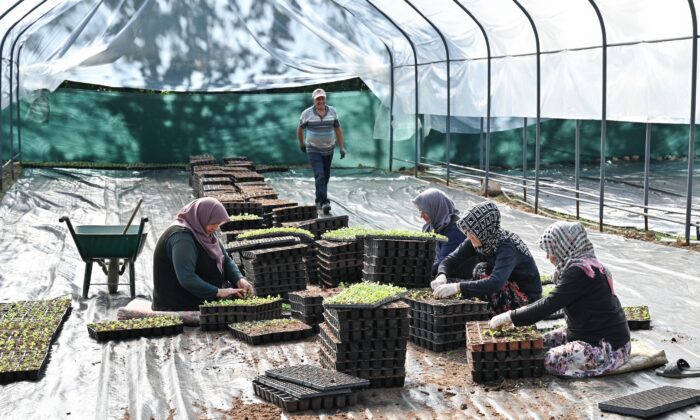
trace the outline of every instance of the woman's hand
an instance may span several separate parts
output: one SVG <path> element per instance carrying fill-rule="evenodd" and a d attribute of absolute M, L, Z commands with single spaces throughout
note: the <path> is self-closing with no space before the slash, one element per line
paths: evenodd
<path fill-rule="evenodd" d="M 251 283 L 246 280 L 248 279 L 242 278 L 238 281 L 237 285 L 240 289 L 244 290 L 246 295 L 250 296 L 254 295 L 255 292 L 253 287 Z"/>
<path fill-rule="evenodd" d="M 242 289 L 226 288 L 223 289 L 218 289 L 216 296 L 219 299 L 225 299 L 233 297 L 237 297 L 240 298 L 244 296 L 246 292 Z"/>
<path fill-rule="evenodd" d="M 439 299 L 447 298 L 451 296 L 455 295 L 460 292 L 460 283 L 450 283 L 444 284 L 439 286 L 434 290 L 433 297 Z"/>
<path fill-rule="evenodd" d="M 495 316 L 489 321 L 489 329 L 499 329 L 507 326 L 512 325 L 511 315 L 511 311 L 508 311 Z"/>

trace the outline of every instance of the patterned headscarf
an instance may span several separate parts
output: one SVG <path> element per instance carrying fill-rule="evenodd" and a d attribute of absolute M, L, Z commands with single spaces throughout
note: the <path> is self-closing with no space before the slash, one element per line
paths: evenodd
<path fill-rule="evenodd" d="M 223 205 L 216 199 L 209 197 L 195 199 L 180 210 L 171 226 L 180 226 L 189 230 L 194 236 L 196 240 L 206 251 L 208 255 L 216 261 L 219 271 L 223 273 L 223 266 L 224 256 L 218 240 L 214 235 L 208 235 L 206 229 L 209 224 L 218 224 L 229 220 L 229 216 Z"/>
<path fill-rule="evenodd" d="M 560 221 L 554 223 L 547 228 L 538 241 L 538 245 L 549 255 L 553 255 L 556 259 L 557 264 L 553 277 L 553 281 L 557 283 L 566 270 L 572 267 L 577 267 L 583 270 L 588 277 L 593 278 L 595 275 L 593 268 L 598 268 L 599 271 L 606 276 L 608 283 L 613 294 L 614 294 L 612 274 L 602 264 L 596 257 L 593 245 L 587 237 L 587 234 L 583 226 L 577 222 L 564 222 Z"/>
<path fill-rule="evenodd" d="M 530 251 L 520 237 L 513 233 L 502 229 L 500 225 L 500 213 L 496 205 L 491 202 L 485 202 L 476 205 L 456 223 L 458 227 L 466 236 L 469 231 L 480 240 L 481 246 L 475 249 L 481 253 L 488 256 L 495 255 L 500 245 L 505 242 L 511 242 L 519 251 L 528 256 L 531 256 Z"/>
<path fill-rule="evenodd" d="M 430 219 L 430 223 L 426 223 L 423 227 L 423 232 L 434 231 L 438 232 L 446 227 L 456 219 L 458 218 L 458 211 L 455 207 L 455 203 L 443 192 L 435 188 L 429 188 L 417 195 L 412 201 L 417 207 L 420 210 L 427 214 Z"/>

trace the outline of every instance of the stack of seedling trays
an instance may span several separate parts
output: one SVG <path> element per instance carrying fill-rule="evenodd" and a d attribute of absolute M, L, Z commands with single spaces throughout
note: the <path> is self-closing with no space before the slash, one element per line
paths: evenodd
<path fill-rule="evenodd" d="M 325 369 L 309 365 L 299 365 L 290 367 L 268 370 L 265 376 L 258 376 L 253 381 L 254 393 L 260 398 L 278 406 L 287 412 L 310 410 L 328 410 L 341 408 L 355 404 L 357 400 L 355 391 L 370 386 L 369 381 L 332 370 Z"/>
<path fill-rule="evenodd" d="M 269 199 L 263 198 L 257 199 L 257 198 L 252 201 L 261 204 L 263 209 L 263 215 L 264 219 L 263 224 L 266 227 L 272 227 L 273 210 L 277 208 L 290 207 L 299 205 L 298 203 L 287 200 L 281 199 Z"/>
<path fill-rule="evenodd" d="M 216 197 L 225 194 L 235 193 L 235 189 L 232 185 L 214 184 L 199 186 L 195 185 L 194 195 L 199 198 L 204 197 Z"/>
<path fill-rule="evenodd" d="M 313 327 L 315 332 L 319 332 L 319 326 L 324 320 L 323 312 L 324 312 L 323 304 L 324 298 L 335 294 L 339 291 L 336 289 L 331 290 L 308 290 L 289 293 L 288 297 L 291 307 L 291 313 L 293 317 Z"/>
<path fill-rule="evenodd" d="M 217 197 L 222 203 L 226 209 L 229 215 L 246 214 L 251 214 L 261 216 L 263 213 L 262 204 L 255 202 L 244 202 L 245 198 L 242 194 L 235 193 L 233 194 L 227 194 Z M 240 198 L 240 201 L 230 199 L 228 198 Z"/>
<path fill-rule="evenodd" d="M 469 322 L 467 326 L 467 353 L 472 366 L 472 377 L 475 382 L 486 382 L 504 378 L 510 379 L 540 377 L 543 373 L 544 367 L 544 360 L 543 337 L 534 327 L 513 327 L 496 330 L 490 330 L 487 322 Z"/>
<path fill-rule="evenodd" d="M 174 335 L 182 333 L 184 325 L 182 321 L 179 317 L 171 316 L 158 316 L 145 318 L 111 321 L 101 321 L 87 325 L 88 332 L 90 337 L 100 342 L 114 340 L 121 340 L 145 337 L 158 337 Z"/>
<path fill-rule="evenodd" d="M 648 306 L 643 305 L 640 306 L 623 307 L 628 324 L 630 330 L 651 329 L 650 328 L 651 319 Z"/>
<path fill-rule="evenodd" d="M 433 299 L 432 289 L 418 289 L 408 293 L 405 299 L 410 307 L 410 323 L 409 340 L 415 344 L 435 352 L 440 352 L 462 347 L 466 344 L 466 337 L 465 324 L 468 322 L 486 320 L 490 319 L 490 312 L 487 308 L 487 303 L 474 300 L 462 299 Z"/>
<path fill-rule="evenodd" d="M 404 295 L 406 289 L 374 283 L 361 283 L 352 285 L 324 302 L 324 322 L 320 326 L 320 345 L 319 355 L 322 366 L 369 380 L 372 387 L 391 387 L 404 386 L 406 351 L 409 328 L 408 311 L 410 306 L 398 300 Z"/>
<path fill-rule="evenodd" d="M 230 173 L 235 183 L 247 182 L 258 181 L 264 181 L 264 176 L 256 172 L 243 168 L 239 170 L 231 171 Z"/>
<path fill-rule="evenodd" d="M 225 248 L 237 265 L 241 268 L 243 263 L 242 252 L 246 250 L 264 249 L 267 248 L 291 245 L 299 244 L 301 241 L 298 237 L 288 236 L 286 237 L 276 237 L 255 239 L 235 241 L 228 242 Z"/>
<path fill-rule="evenodd" d="M 357 240 L 348 242 L 327 240 L 318 240 L 316 243 L 318 266 L 318 275 L 322 286 L 330 288 L 337 287 L 340 282 L 347 283 L 356 283 L 360 281 L 362 277 L 363 253 L 363 243 Z"/>
<path fill-rule="evenodd" d="M 363 280 L 395 285 L 412 288 L 420 288 L 428 286 L 432 278 L 432 266 L 436 253 L 436 248 L 434 240 L 412 239 L 399 239 L 372 235 L 365 238 L 363 268 L 362 276 Z"/>
<path fill-rule="evenodd" d="M 193 185 L 193 175 L 196 170 L 200 167 L 206 166 L 211 168 L 216 167 L 217 163 L 215 158 L 210 155 L 207 154 L 203 155 L 191 155 L 189 161 L 188 167 L 189 179 L 189 186 Z"/>
<path fill-rule="evenodd" d="M 200 325 L 202 330 L 207 331 L 222 330 L 226 329 L 228 325 L 233 323 L 275 319 L 281 317 L 282 313 L 282 300 L 278 297 L 249 297 L 244 299 L 222 300 L 207 302 L 200 306 Z"/>
<path fill-rule="evenodd" d="M 247 200 L 252 201 L 256 201 L 262 199 L 277 199 L 278 197 L 277 193 L 274 189 L 270 187 L 256 186 L 250 186 L 242 185 L 238 184 L 239 191 L 244 194 Z"/>
<path fill-rule="evenodd" d="M 274 226 L 281 227 L 283 223 L 288 222 L 304 221 L 305 220 L 316 219 L 318 215 L 318 208 L 314 205 L 300 205 L 296 206 L 277 208 L 273 210 L 272 222 Z"/>
<path fill-rule="evenodd" d="M 236 338 L 251 345 L 256 345 L 303 339 L 313 335 L 314 331 L 312 327 L 296 319 L 282 318 L 277 319 L 245 322 L 232 323 L 228 327 Z"/>
<path fill-rule="evenodd" d="M 305 260 L 308 250 L 308 245 L 299 244 L 294 245 L 243 251 L 243 264 L 246 277 L 253 285 L 258 296 L 279 295 L 285 297 L 289 292 L 301 290 L 305 290 L 308 279 Z"/>
<path fill-rule="evenodd" d="M 253 214 L 244 213 L 242 214 L 231 215 L 229 218 L 229 221 L 221 225 L 220 228 L 222 232 L 234 231 L 243 230 L 258 229 L 262 228 L 262 224 L 263 220 L 262 216 L 257 215 Z"/>
<path fill-rule="evenodd" d="M 51 345 L 58 335 L 71 310 L 71 302 L 69 298 L 59 298 L 50 300 L 13 302 L 0 304 L 0 383 L 4 383 L 25 380 L 37 380 L 48 362 Z"/>

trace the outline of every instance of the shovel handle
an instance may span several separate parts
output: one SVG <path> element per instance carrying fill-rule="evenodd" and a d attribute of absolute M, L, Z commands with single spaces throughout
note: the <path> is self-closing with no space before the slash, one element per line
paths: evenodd
<path fill-rule="evenodd" d="M 132 213 L 130 218 L 124 229 L 122 233 L 122 236 L 126 234 L 133 220 L 143 201 L 143 199 L 139 199 L 139 200 L 135 208 Z"/>

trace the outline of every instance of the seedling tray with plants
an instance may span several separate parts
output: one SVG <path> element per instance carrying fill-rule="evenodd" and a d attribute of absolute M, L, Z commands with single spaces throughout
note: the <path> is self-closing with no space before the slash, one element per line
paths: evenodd
<path fill-rule="evenodd" d="M 353 255 L 358 254 L 362 255 L 364 248 L 362 242 L 356 241 L 334 241 L 322 239 L 315 242 L 319 253 L 328 259 L 332 256 L 337 255 Z M 327 236 L 329 232 L 321 236 Z"/>
<path fill-rule="evenodd" d="M 469 299 L 434 299 L 432 290 L 424 288 L 410 291 L 406 296 L 405 300 L 409 305 L 413 311 L 418 311 L 439 316 L 446 315 L 463 315 L 475 313 L 489 313 L 486 302 Z"/>
<path fill-rule="evenodd" d="M 40 376 L 47 364 L 49 354 L 47 350 L 26 351 L 18 352 L 0 352 L 0 383 L 6 383 L 25 380 L 38 380 Z"/>
<path fill-rule="evenodd" d="M 292 207 L 297 206 L 298 203 L 291 201 L 283 199 L 260 199 L 255 201 L 261 204 L 263 208 L 263 212 L 266 214 L 270 213 L 270 218 L 272 215 L 272 211 L 277 208 Z"/>
<path fill-rule="evenodd" d="M 256 396 L 280 407 L 287 412 L 291 412 L 309 410 L 334 409 L 341 408 L 356 404 L 357 400 L 356 394 L 352 392 L 318 397 L 297 398 L 287 392 L 265 384 L 257 380 L 253 380 L 253 385 Z"/>
<path fill-rule="evenodd" d="M 183 323 L 180 318 L 172 316 L 159 316 L 146 318 L 115 321 L 103 321 L 90 324 L 87 326 L 90 337 L 98 341 L 120 340 L 143 337 L 156 337 L 180 334 L 183 330 Z"/>
<path fill-rule="evenodd" d="M 274 319 L 268 320 L 237 323 L 230 324 L 229 327 L 235 337 L 251 345 L 255 345 L 278 342 L 303 339 L 313 334 L 313 328 L 295 319 Z"/>
<path fill-rule="evenodd" d="M 435 243 L 428 240 L 416 240 L 389 238 L 382 238 L 375 237 L 364 239 L 364 251 L 366 256 L 383 257 L 409 257 L 413 255 L 406 255 L 411 252 L 417 253 L 413 257 L 420 257 L 430 252 L 435 252 Z"/>
<path fill-rule="evenodd" d="M 372 274 L 362 270 L 362 280 L 368 282 L 373 282 L 385 284 L 394 284 L 398 286 L 409 288 L 416 288 L 425 287 L 430 284 L 431 277 L 428 272 L 419 276 L 408 274 L 401 275 L 397 274 Z"/>
<path fill-rule="evenodd" d="M 409 306 L 402 302 L 398 301 L 389 303 L 377 308 L 356 310 L 340 310 L 332 308 L 326 308 L 324 315 L 327 322 L 335 329 L 354 330 L 377 329 L 407 329 L 409 324 L 408 315 Z"/>
<path fill-rule="evenodd" d="M 324 310 L 322 305 L 325 297 L 328 297 L 338 292 L 337 290 L 309 290 L 305 291 L 295 292 L 288 294 L 292 312 L 297 312 L 305 316 L 322 315 Z"/>
<path fill-rule="evenodd" d="M 371 309 L 401 299 L 405 293 L 406 289 L 389 285 L 367 282 L 354 284 L 346 288 L 336 295 L 324 301 L 324 307 L 328 309 L 330 308 L 337 309 L 357 309 L 366 308 Z"/>
<path fill-rule="evenodd" d="M 623 307 L 628 324 L 630 330 L 649 329 L 650 327 L 651 319 L 648 306 L 643 305 L 637 306 Z"/>
<path fill-rule="evenodd" d="M 242 191 L 245 196 L 247 200 L 252 201 L 258 199 L 274 199 L 278 198 L 278 194 L 274 190 L 270 189 L 245 189 Z"/>
<path fill-rule="evenodd" d="M 226 244 L 226 249 L 229 253 L 242 251 L 284 246 L 295 245 L 300 243 L 300 239 L 292 236 L 285 237 L 279 237 L 255 239 L 243 240 L 230 242 Z"/>
<path fill-rule="evenodd" d="M 284 236 L 294 236 L 299 238 L 304 243 L 309 243 L 313 242 L 314 238 L 313 234 L 307 230 L 296 228 L 291 228 L 273 227 L 275 228 L 260 229 L 248 231 L 240 234 L 238 238 L 239 240 L 248 239 L 256 239 L 277 237 Z"/>
<path fill-rule="evenodd" d="M 448 238 L 444 236 L 430 232 L 424 232 L 409 230 L 393 229 L 391 230 L 372 230 L 357 234 L 358 238 L 374 240 L 398 241 L 415 242 L 434 242 L 447 242 Z M 411 246 L 405 244 L 401 246 Z"/>
<path fill-rule="evenodd" d="M 310 231 L 315 235 L 316 239 L 320 239 L 324 233 L 348 226 L 348 215 L 342 215 L 340 216 L 332 216 L 294 222 L 291 223 L 296 223 L 298 227 L 306 229 Z"/>
<path fill-rule="evenodd" d="M 257 173 L 253 171 L 244 169 L 240 171 L 236 171 L 232 173 L 233 180 L 238 183 L 239 182 L 262 181 L 264 180 L 264 176 Z"/>
<path fill-rule="evenodd" d="M 242 299 L 222 300 L 207 302 L 200 306 L 200 324 L 203 330 L 214 330 L 225 329 L 228 324 L 236 322 L 244 322 L 280 318 L 282 311 L 282 299 L 278 296 L 272 297 L 249 297 Z"/>

